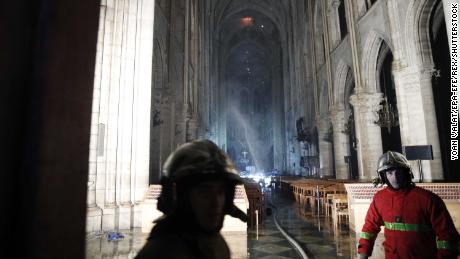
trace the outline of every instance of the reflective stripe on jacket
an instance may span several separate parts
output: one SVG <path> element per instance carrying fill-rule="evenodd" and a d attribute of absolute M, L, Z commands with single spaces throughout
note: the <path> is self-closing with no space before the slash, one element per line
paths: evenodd
<path fill-rule="evenodd" d="M 360 237 L 358 249 L 358 253 L 363 254 L 371 255 L 375 239 L 380 230 L 380 226 L 385 226 L 385 230 L 384 234 L 385 238 L 384 246 L 386 258 L 441 258 L 447 256 L 454 256 L 458 254 L 458 243 L 460 237 L 447 210 L 445 205 L 441 198 L 435 194 L 427 190 L 417 187 L 412 187 L 408 189 L 397 191 L 386 188 L 376 193 L 367 213 L 364 225 Z"/>

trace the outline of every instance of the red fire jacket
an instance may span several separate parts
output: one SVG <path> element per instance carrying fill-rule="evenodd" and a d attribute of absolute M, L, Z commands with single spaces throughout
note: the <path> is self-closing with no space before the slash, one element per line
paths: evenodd
<path fill-rule="evenodd" d="M 380 230 L 380 226 L 385 226 L 384 236 L 385 240 L 383 244 L 385 251 L 386 258 L 455 258 L 458 254 L 458 244 L 460 237 L 454 225 L 451 217 L 444 203 L 440 197 L 430 191 L 417 187 L 412 187 L 407 189 L 396 191 L 386 188 L 376 193 L 367 213 L 365 221 L 359 241 L 358 253 L 371 256 L 375 239 Z"/>

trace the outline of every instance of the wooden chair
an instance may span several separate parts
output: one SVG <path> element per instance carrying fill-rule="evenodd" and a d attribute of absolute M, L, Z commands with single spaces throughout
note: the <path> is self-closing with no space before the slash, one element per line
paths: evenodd
<path fill-rule="evenodd" d="M 344 219 L 347 223 L 347 220 L 349 220 L 348 209 L 348 203 L 347 196 L 342 194 L 334 194 L 332 200 L 333 198 L 333 208 L 332 210 L 333 214 L 334 228 L 338 228 L 340 224 Z"/>
<path fill-rule="evenodd" d="M 326 202 L 325 206 L 326 210 L 326 215 L 328 216 L 332 213 L 333 207 L 333 198 L 334 194 L 332 193 L 328 193 L 326 196 Z"/>

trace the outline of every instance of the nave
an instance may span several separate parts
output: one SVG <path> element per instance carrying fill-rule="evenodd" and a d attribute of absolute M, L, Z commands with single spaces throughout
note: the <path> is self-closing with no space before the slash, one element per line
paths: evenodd
<path fill-rule="evenodd" d="M 296 202 L 291 191 L 278 188 L 266 188 L 264 194 L 265 206 L 270 212 L 262 216 L 258 228 L 254 226 L 247 228 L 247 244 L 245 248 L 237 245 L 241 237 L 236 234 L 223 234 L 232 249 L 238 249 L 238 251 L 232 251 L 232 258 L 237 259 L 243 258 L 252 259 L 280 259 L 291 258 L 295 259 L 312 258 L 330 259 L 335 258 L 352 258 L 356 253 L 356 235 L 353 230 L 349 230 L 348 221 L 344 220 L 338 224 L 334 222 L 331 215 L 326 215 L 324 208 L 314 208 L 309 205 Z M 149 233 L 144 233 L 138 228 L 130 230 L 121 230 L 124 238 L 117 241 L 108 241 L 106 233 L 100 233 L 87 236 L 87 242 L 86 258 L 90 259 L 109 258 L 133 258 L 144 244 Z"/>

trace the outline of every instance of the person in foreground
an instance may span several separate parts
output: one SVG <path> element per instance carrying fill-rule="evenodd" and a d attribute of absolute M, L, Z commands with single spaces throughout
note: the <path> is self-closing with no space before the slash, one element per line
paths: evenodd
<path fill-rule="evenodd" d="M 233 204 L 235 186 L 243 182 L 232 162 L 218 146 L 209 140 L 197 140 L 182 145 L 168 157 L 163 168 L 162 191 L 158 201 L 158 209 L 163 212 L 164 216 L 157 220 L 151 232 L 147 242 L 135 258 L 140 259 L 146 258 L 197 259 L 230 259 L 230 251 L 225 241 L 219 232 L 223 225 L 224 216 L 228 214 L 246 221 L 248 216 Z"/>
<path fill-rule="evenodd" d="M 410 165 L 404 155 L 398 152 L 388 151 L 379 158 L 377 171 L 382 183 L 388 184 L 386 188 L 376 193 L 368 210 L 360 238 L 358 248 L 359 258 L 367 258 L 372 255 L 374 243 L 381 226 L 385 227 L 384 233 L 385 239 L 384 246 L 386 258 L 457 258 L 458 252 L 458 244 L 460 237 L 454 225 L 451 217 L 442 199 L 437 195 L 427 190 L 418 187 L 412 182 L 413 176 Z"/>

